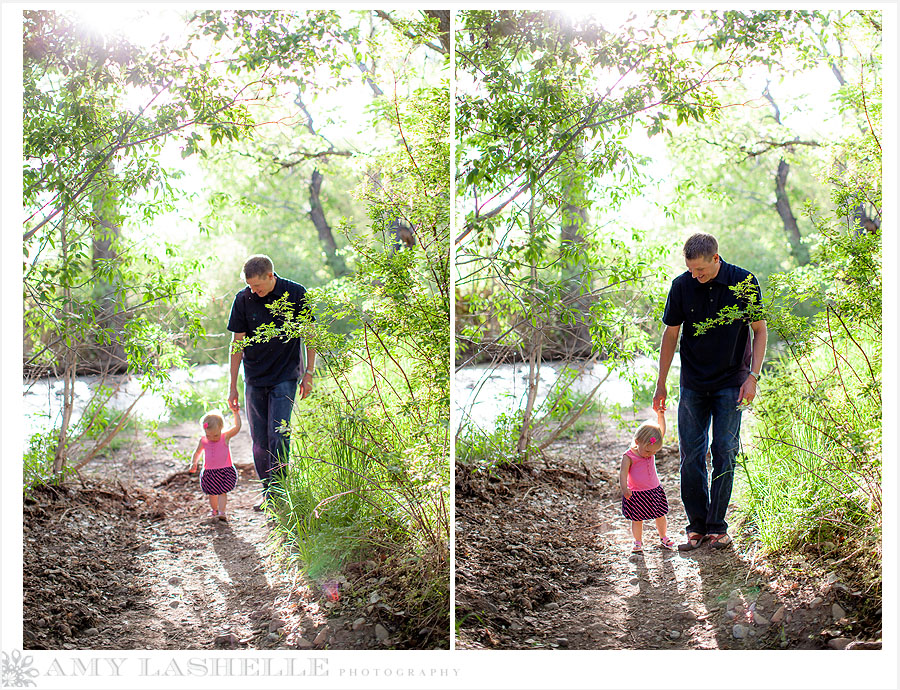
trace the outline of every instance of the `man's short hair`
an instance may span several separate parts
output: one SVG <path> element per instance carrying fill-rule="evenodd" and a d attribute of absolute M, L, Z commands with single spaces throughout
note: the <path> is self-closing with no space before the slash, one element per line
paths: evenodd
<path fill-rule="evenodd" d="M 716 238 L 711 234 L 702 232 L 698 232 L 690 236 L 685 243 L 683 250 L 685 260 L 692 260 L 702 257 L 710 261 L 718 252 L 718 244 Z"/>
<path fill-rule="evenodd" d="M 243 267 L 242 274 L 244 280 L 264 276 L 270 273 L 274 273 L 274 266 L 272 260 L 266 255 L 261 254 L 254 255 L 247 259 Z"/>

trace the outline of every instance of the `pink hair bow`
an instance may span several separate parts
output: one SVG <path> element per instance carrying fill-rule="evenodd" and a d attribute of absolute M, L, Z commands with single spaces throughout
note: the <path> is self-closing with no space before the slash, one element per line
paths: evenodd
<path fill-rule="evenodd" d="M 651 443 L 655 443 L 657 441 L 656 437 L 651 437 L 650 441 Z"/>

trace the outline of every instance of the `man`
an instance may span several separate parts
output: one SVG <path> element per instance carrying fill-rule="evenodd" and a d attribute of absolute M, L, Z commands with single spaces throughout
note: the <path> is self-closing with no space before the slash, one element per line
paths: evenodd
<path fill-rule="evenodd" d="M 757 299 L 761 298 L 758 281 L 748 271 L 723 261 L 719 255 L 717 240 L 708 233 L 696 233 L 686 241 L 683 250 L 687 271 L 672 281 L 663 316 L 665 327 L 661 345 L 657 386 L 653 400 L 653 410 L 665 410 L 666 381 L 681 329 L 680 353 L 681 363 L 678 429 L 681 460 L 681 494 L 688 520 L 686 543 L 678 545 L 681 551 L 693 550 L 708 541 L 715 549 L 731 546 L 725 515 L 732 492 L 735 458 L 738 450 L 741 418 L 740 404 L 752 402 L 756 395 L 767 342 L 767 329 L 764 319 L 750 322 L 739 320 L 717 325 L 702 335 L 696 335 L 695 325 L 716 317 L 727 306 L 747 307 L 730 288 L 750 277 Z M 712 456 L 713 475 L 710 482 L 707 474 L 706 457 L 708 447 Z M 712 429 L 711 447 L 709 443 L 710 425 Z"/>
<path fill-rule="evenodd" d="M 301 285 L 276 275 L 271 259 L 264 255 L 253 255 L 244 263 L 242 274 L 247 286 L 235 295 L 227 328 L 233 333 L 230 375 L 229 407 L 238 408 L 237 376 L 242 363 L 244 371 L 245 401 L 255 467 L 263 486 L 263 502 L 254 508 L 261 510 L 269 496 L 273 480 L 281 477 L 289 456 L 289 436 L 278 428 L 290 422 L 296 390 L 299 380 L 301 400 L 311 392 L 316 353 L 313 348 L 306 346 L 306 358 L 302 357 L 301 340 L 276 337 L 266 342 L 254 343 L 241 349 L 234 346 L 246 337 L 252 337 L 259 327 L 265 324 L 283 325 L 284 317 L 272 313 L 268 306 L 285 295 L 294 315 L 314 320 L 306 303 L 306 289 Z"/>

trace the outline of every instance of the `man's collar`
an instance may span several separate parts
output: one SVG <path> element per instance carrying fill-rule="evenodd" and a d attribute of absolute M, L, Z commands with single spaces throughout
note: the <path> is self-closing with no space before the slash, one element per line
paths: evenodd
<path fill-rule="evenodd" d="M 719 258 L 720 264 L 718 272 L 711 282 L 718 282 L 725 285 L 730 285 L 729 280 L 731 273 L 732 266 L 724 261 L 720 256 Z"/>

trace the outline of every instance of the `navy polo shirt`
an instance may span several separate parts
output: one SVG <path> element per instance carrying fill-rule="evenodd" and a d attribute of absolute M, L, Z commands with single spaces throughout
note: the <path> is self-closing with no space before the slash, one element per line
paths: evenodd
<path fill-rule="evenodd" d="M 751 276 L 759 300 L 761 295 L 757 278 L 744 269 L 722 261 L 720 256 L 720 267 L 716 277 L 703 285 L 687 271 L 672 281 L 663 316 L 663 322 L 668 326 L 682 326 L 680 343 L 681 383 L 685 388 L 700 392 L 708 392 L 742 385 L 749 374 L 751 362 L 751 331 L 748 321 L 735 321 L 726 325 L 718 325 L 699 336 L 695 332 L 695 325 L 715 317 L 722 308 L 729 306 L 745 307 L 730 288 Z"/>
<path fill-rule="evenodd" d="M 260 325 L 273 323 L 277 326 L 283 325 L 284 318 L 276 315 L 267 307 L 287 292 L 288 301 L 294 306 L 294 316 L 303 315 L 314 321 L 306 302 L 306 289 L 301 285 L 276 275 L 276 285 L 269 294 L 262 298 L 254 294 L 248 286 L 235 295 L 227 329 L 234 333 L 245 333 L 247 338 L 252 337 Z M 288 380 L 301 378 L 302 370 L 301 338 L 288 339 L 275 338 L 269 341 L 246 346 L 243 351 L 244 378 L 251 386 L 273 386 Z"/>

